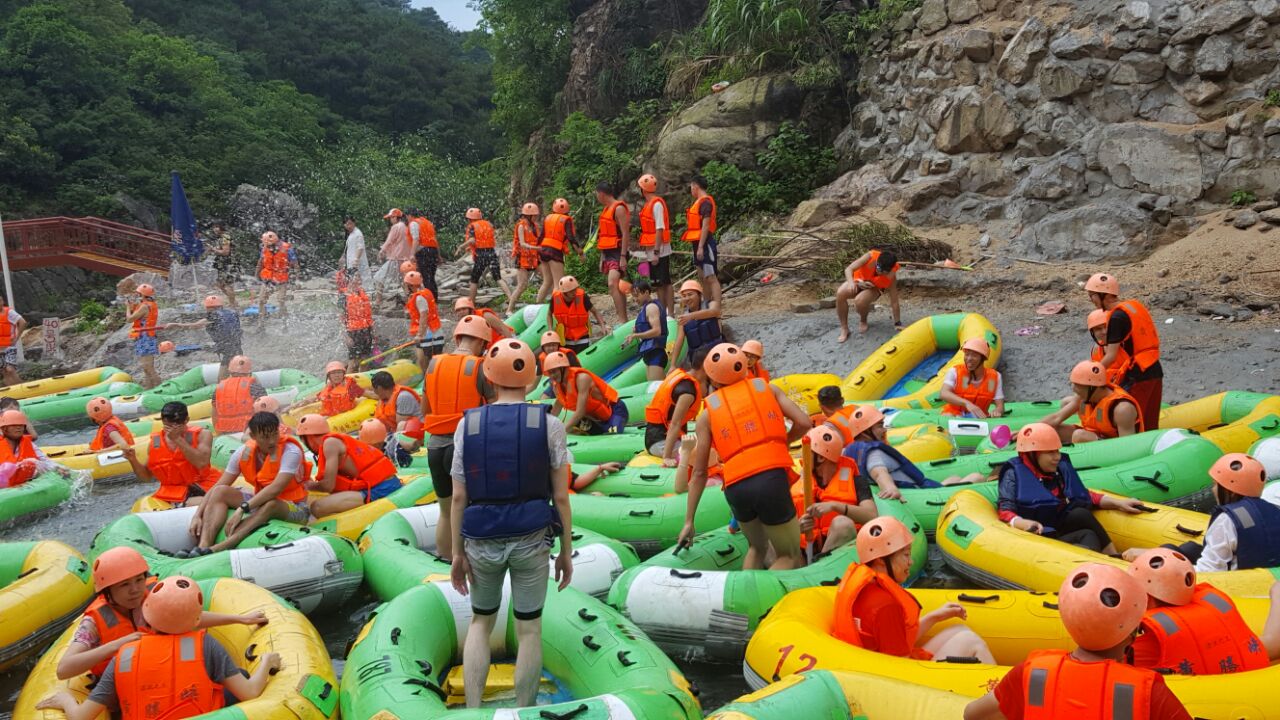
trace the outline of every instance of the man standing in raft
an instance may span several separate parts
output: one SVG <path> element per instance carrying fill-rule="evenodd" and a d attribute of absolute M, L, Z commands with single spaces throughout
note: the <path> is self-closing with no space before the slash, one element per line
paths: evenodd
<path fill-rule="evenodd" d="M 1119 385 L 1137 401 L 1146 430 L 1158 429 L 1162 393 L 1163 371 L 1160 362 L 1160 345 L 1157 331 L 1148 309 L 1137 299 L 1119 300 L 1120 286 L 1114 275 L 1099 272 L 1088 279 L 1084 287 L 1095 307 L 1107 312 L 1105 349 L 1100 363 L 1111 372 L 1117 363 L 1121 364 Z"/>
<path fill-rule="evenodd" d="M 571 275 L 565 275 L 559 281 L 558 289 L 552 294 L 549 311 L 552 327 L 558 325 L 563 327 L 564 346 L 576 353 L 584 351 L 590 344 L 590 322 L 593 317 L 603 336 L 609 333 L 610 329 L 593 305 L 590 296 L 581 289 L 576 278 Z"/>
<path fill-rule="evenodd" d="M 848 325 L 849 305 L 851 301 L 859 317 L 859 334 L 866 333 L 869 327 L 868 316 L 875 302 L 883 293 L 888 292 L 895 329 L 902 330 L 897 272 L 900 268 L 895 255 L 892 251 L 871 250 L 845 268 L 846 282 L 839 287 L 836 296 L 836 307 L 841 329 L 838 343 L 847 342 L 850 333 Z"/>

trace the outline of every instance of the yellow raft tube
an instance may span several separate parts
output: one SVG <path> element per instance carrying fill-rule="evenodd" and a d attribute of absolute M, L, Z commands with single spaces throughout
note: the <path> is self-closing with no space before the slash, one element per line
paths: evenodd
<path fill-rule="evenodd" d="M 41 650 L 72 620 L 78 616 L 93 594 L 89 566 L 82 555 L 70 546 L 56 541 L 0 543 L 0 671 L 10 668 L 35 652 Z"/>
<path fill-rule="evenodd" d="M 19 400 L 24 400 L 77 389 L 106 382 L 132 382 L 132 375 L 113 367 L 99 367 L 61 375 L 57 375 L 35 381 L 0 387 L 0 397 L 6 396 Z"/>
<path fill-rule="evenodd" d="M 358 431 L 362 422 L 372 417 L 377 404 L 375 400 L 366 398 L 359 401 L 354 409 L 328 417 L 331 430 L 338 433 L 353 433 Z M 422 374 L 416 362 L 401 359 L 390 364 L 382 370 L 390 372 L 398 385 L 412 386 L 422 381 Z M 291 427 L 295 427 L 304 415 L 320 412 L 321 402 L 315 401 L 299 406 L 283 415 L 285 423 Z M 378 370 L 352 374 L 361 388 L 366 389 L 371 388 L 371 378 Z"/>
<path fill-rule="evenodd" d="M 210 636 L 216 638 L 243 669 L 252 672 L 263 652 L 275 652 L 281 655 L 281 668 L 269 681 L 261 696 L 201 717 L 215 716 L 220 720 L 322 720 L 336 718 L 338 711 L 338 688 L 330 657 L 323 640 L 305 616 L 268 591 L 250 583 L 235 579 L 225 578 L 199 582 L 206 599 L 205 610 L 216 613 L 241 614 L 264 611 L 269 621 L 263 626 L 229 625 L 209 629 Z M 72 624 L 41 659 L 26 679 L 12 717 L 34 720 L 65 720 L 61 710 L 35 710 L 36 703 L 61 688 L 68 688 L 80 701 L 87 697 L 87 674 L 67 681 L 57 680 L 56 667 L 75 632 L 76 624 Z M 105 713 L 95 720 L 108 720 Z"/>

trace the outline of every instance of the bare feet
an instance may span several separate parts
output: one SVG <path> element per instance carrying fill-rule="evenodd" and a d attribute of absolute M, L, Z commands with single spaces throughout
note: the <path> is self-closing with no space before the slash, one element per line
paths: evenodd
<path fill-rule="evenodd" d="M 845 343 L 848 340 L 850 333 L 847 327 L 843 328 L 837 342 L 841 344 Z"/>
<path fill-rule="evenodd" d="M 869 328 L 869 324 L 864 321 L 859 323 L 859 327 L 858 331 L 860 335 L 866 333 Z"/>

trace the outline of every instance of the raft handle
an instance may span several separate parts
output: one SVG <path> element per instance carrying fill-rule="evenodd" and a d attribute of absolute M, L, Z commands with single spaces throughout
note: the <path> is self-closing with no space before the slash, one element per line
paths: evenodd
<path fill-rule="evenodd" d="M 1148 506 L 1144 504 L 1140 504 L 1137 508 L 1138 512 L 1149 514 L 1158 513 L 1159 509 L 1154 507 Z"/>
<path fill-rule="evenodd" d="M 657 481 L 661 479 L 659 474 L 653 473 L 642 473 L 637 476 L 642 480 L 647 481 Z"/>
<path fill-rule="evenodd" d="M 24 578 L 38 571 L 40 569 L 37 567 L 32 567 L 18 575 L 15 580 Z"/>
<path fill-rule="evenodd" d="M 819 583 L 820 586 L 832 587 L 837 586 L 840 582 L 840 578 L 835 578 L 831 579 L 821 580 Z"/>
<path fill-rule="evenodd" d="M 982 596 L 963 593 L 958 596 L 958 600 L 962 602 L 967 602 L 981 604 L 998 600 L 1000 596 L 998 594 L 994 594 Z"/>
<path fill-rule="evenodd" d="M 716 555 L 722 557 L 726 557 L 733 554 L 736 550 L 732 546 L 719 550 L 715 551 Z"/>
<path fill-rule="evenodd" d="M 402 629 L 399 627 L 394 627 L 390 632 L 390 640 L 393 645 L 398 645 L 400 637 L 402 633 Z"/>
<path fill-rule="evenodd" d="M 256 660 L 257 656 L 255 652 L 256 647 L 256 643 L 251 643 L 245 650 L 244 654 L 245 658 L 248 662 L 252 662 Z"/>
<path fill-rule="evenodd" d="M 630 650 L 622 650 L 617 653 L 617 659 L 625 668 L 637 664 L 637 661 L 630 659 L 629 656 L 631 652 Z"/>
<path fill-rule="evenodd" d="M 572 720 L 572 719 L 588 710 L 587 704 L 583 703 L 577 707 L 564 713 L 559 713 L 549 710 L 541 710 L 538 717 L 548 720 Z"/>
<path fill-rule="evenodd" d="M 1180 524 L 1175 525 L 1176 530 L 1184 534 L 1195 537 L 1202 535 L 1203 531 L 1193 529 L 1185 527 Z"/>
<path fill-rule="evenodd" d="M 936 501 L 926 500 L 925 503 L 927 506 L 936 507 L 943 507 L 948 503 L 945 501 Z"/>
<path fill-rule="evenodd" d="M 405 680 L 403 684 L 410 685 L 416 685 L 422 687 L 435 693 L 442 701 L 447 699 L 447 693 L 437 684 L 425 679 L 410 678 Z"/>
<path fill-rule="evenodd" d="M 399 537 L 394 539 L 396 540 L 394 541 L 404 546 L 409 546 L 409 542 L 407 538 Z"/>
<path fill-rule="evenodd" d="M 594 641 L 593 636 L 587 635 L 582 637 L 582 644 L 589 649 L 593 651 L 597 651 L 601 649 L 602 646 Z"/>
<path fill-rule="evenodd" d="M 262 548 L 265 552 L 270 552 L 278 550 L 286 549 L 294 546 L 294 542 L 290 542 L 280 545 L 267 545 Z"/>
<path fill-rule="evenodd" d="M 637 511 L 635 510 L 629 511 L 629 516 L 634 517 L 652 517 L 654 514 L 654 510 L 650 510 L 642 511 Z"/>
<path fill-rule="evenodd" d="M 1145 482 L 1167 493 L 1171 489 L 1169 485 L 1160 481 L 1159 479 L 1161 474 L 1160 470 L 1156 470 L 1153 475 L 1149 477 L 1135 474 L 1132 479 L 1136 481 L 1140 481 Z"/>
<path fill-rule="evenodd" d="M 1057 603 L 1052 603 L 1048 601 L 1042 601 L 1042 605 L 1047 609 L 1054 610 L 1060 609 Z"/>
<path fill-rule="evenodd" d="M 952 525 L 948 528 L 950 532 L 960 537 L 968 537 L 970 533 L 969 531 Z"/>
<path fill-rule="evenodd" d="M 592 614 L 585 608 L 581 608 L 578 613 L 578 616 L 583 620 L 588 622 L 595 621 L 599 616 Z"/>
<path fill-rule="evenodd" d="M 674 568 L 670 570 L 670 576 L 681 579 L 694 579 L 702 577 L 702 573 L 697 571 L 686 573 L 684 573 Z"/>
<path fill-rule="evenodd" d="M 274 540 L 280 537 L 280 533 L 274 530 L 270 530 L 264 533 L 264 537 L 269 540 Z"/>
<path fill-rule="evenodd" d="M 957 664 L 980 664 L 981 662 L 978 658 L 969 656 L 963 657 L 948 656 L 943 658 L 937 659 L 938 662 Z"/>

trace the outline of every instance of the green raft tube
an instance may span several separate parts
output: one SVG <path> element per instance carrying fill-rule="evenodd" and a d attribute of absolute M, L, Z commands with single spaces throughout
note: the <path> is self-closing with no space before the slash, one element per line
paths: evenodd
<path fill-rule="evenodd" d="M 113 412 L 122 417 L 159 412 L 166 403 L 176 401 L 189 405 L 211 399 L 217 386 L 219 366 L 216 362 L 193 367 L 182 374 L 135 397 L 116 398 L 112 400 Z M 268 392 L 285 404 L 312 391 L 318 391 L 323 385 L 322 381 L 309 373 L 294 369 L 277 369 L 253 372 L 254 376 Z"/>
<path fill-rule="evenodd" d="M 120 546 L 133 547 L 147 560 L 151 572 L 161 577 L 183 575 L 198 580 L 232 577 L 256 584 L 277 594 L 305 613 L 338 607 L 354 595 L 363 579 L 363 562 L 354 542 L 333 534 L 273 519 L 256 530 L 234 549 L 190 559 L 179 559 L 173 554 L 193 549 L 195 542 L 187 530 L 197 508 L 184 508 L 126 515 L 107 525 L 95 537 L 90 547 L 91 561 L 107 549 Z"/>
<path fill-rule="evenodd" d="M 687 495 L 668 495 L 657 497 L 631 497 L 620 495 L 599 495 L 580 493 L 570 496 L 573 526 L 590 529 L 630 545 L 644 558 L 673 545 L 684 524 L 687 505 Z M 703 531 L 725 526 L 731 521 L 732 514 L 721 487 L 707 487 L 702 496 L 694 519 L 696 528 Z"/>
<path fill-rule="evenodd" d="M 701 709 L 688 682 L 674 664 L 628 620 L 601 602 L 571 587 L 559 592 L 550 582 L 542 619 L 543 681 L 536 707 L 501 709 L 492 701 L 480 709 L 456 709 L 447 702 L 450 670 L 459 664 L 471 616 L 470 600 L 456 592 L 447 578 L 414 587 L 377 608 L 358 635 L 348 655 L 341 685 L 341 716 L 349 720 L 373 720 L 455 718 L 462 720 L 568 720 L 701 719 Z M 497 659 L 512 658 L 516 649 L 515 622 L 510 607 L 507 588 L 490 643 Z M 446 578 L 450 567 L 440 562 L 435 572 Z"/>
<path fill-rule="evenodd" d="M 748 548 L 744 535 L 721 528 L 699 535 L 688 549 L 664 551 L 621 575 L 608 595 L 609 602 L 644 630 L 664 651 L 694 660 L 741 662 L 749 639 L 763 616 L 787 593 L 800 588 L 838 584 L 850 564 L 857 561 L 857 549 L 851 542 L 801 568 L 778 571 L 741 569 Z M 876 499 L 880 514 L 900 518 L 913 534 L 911 583 L 926 567 L 928 545 L 923 528 L 905 505 L 894 501 Z"/>
<path fill-rule="evenodd" d="M 411 588 L 422 584 L 438 571 L 441 561 L 436 555 L 435 533 L 439 517 L 439 505 L 429 504 L 394 511 L 384 516 L 369 526 L 360 537 L 359 547 L 364 559 L 366 583 L 381 600 L 388 600 Z M 628 545 L 590 531 L 575 528 L 572 553 L 573 569 L 572 587 L 602 599 L 608 592 L 614 580 L 625 570 L 639 564 L 639 559 Z M 558 546 L 553 548 L 553 559 L 559 551 Z"/>
<path fill-rule="evenodd" d="M 75 491 L 76 478 L 64 475 L 55 469 L 38 474 L 27 482 L 15 487 L 0 488 L 0 526 L 4 526 L 22 517 L 56 507 L 71 498 Z"/>
<path fill-rule="evenodd" d="M 32 422 L 45 422 L 71 418 L 85 418 L 85 409 L 89 400 L 99 396 L 114 400 L 120 397 L 131 396 L 143 392 L 142 386 L 132 382 L 108 381 L 85 388 L 43 396 L 29 400 L 20 401 L 20 407 Z"/>
<path fill-rule="evenodd" d="M 537 351 L 540 345 L 541 336 L 547 329 L 547 319 L 549 308 L 549 303 L 533 305 L 527 305 L 505 319 L 505 324 L 515 332 L 517 338 L 521 340 Z"/>
<path fill-rule="evenodd" d="M 623 388 L 647 382 L 645 367 L 638 355 L 638 341 L 623 347 L 621 342 L 634 331 L 634 321 L 628 321 L 615 328 L 612 333 L 596 341 L 578 355 L 582 367 L 597 375 L 616 388 Z M 543 377 L 528 396 L 529 400 L 539 400 L 548 389 L 548 381 Z M 677 321 L 668 317 L 668 337 L 673 337 L 678 327 Z M 537 353 L 539 338 L 535 338 L 531 345 Z"/>

